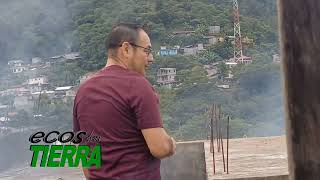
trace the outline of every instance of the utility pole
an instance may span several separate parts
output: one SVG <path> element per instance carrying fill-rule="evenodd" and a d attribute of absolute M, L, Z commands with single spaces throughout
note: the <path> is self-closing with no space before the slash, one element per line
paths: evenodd
<path fill-rule="evenodd" d="M 244 62 L 243 58 L 242 43 L 241 34 L 240 21 L 240 17 L 238 1 L 237 0 L 233 0 L 233 7 L 234 25 L 234 62 L 238 63 L 242 63 Z"/>

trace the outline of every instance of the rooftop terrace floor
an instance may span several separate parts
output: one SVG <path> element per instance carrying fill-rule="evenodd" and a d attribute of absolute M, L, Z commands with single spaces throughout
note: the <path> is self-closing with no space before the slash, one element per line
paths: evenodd
<path fill-rule="evenodd" d="M 286 140 L 285 136 L 277 136 L 273 137 L 246 138 L 238 139 L 231 139 L 229 143 L 229 174 L 225 173 L 223 169 L 223 165 L 222 154 L 217 152 L 217 145 L 215 141 L 215 145 L 216 174 L 213 176 L 213 160 L 212 153 L 210 153 L 210 142 L 208 141 L 204 142 L 205 151 L 206 165 L 207 175 L 209 180 L 214 179 L 233 179 L 240 178 L 247 179 L 251 177 L 258 177 L 279 176 L 288 175 L 288 168 L 286 144 Z M 224 140 L 225 159 L 226 157 L 226 140 Z"/>
<path fill-rule="evenodd" d="M 275 137 L 243 138 L 241 139 L 231 139 L 229 143 L 229 174 L 223 172 L 222 154 L 217 152 L 217 146 L 215 142 L 216 175 L 213 175 L 212 153 L 210 153 L 210 141 L 195 141 L 198 142 L 204 142 L 204 149 L 206 164 L 206 168 L 208 180 L 217 179 L 249 179 L 255 177 L 282 176 L 288 175 L 286 145 L 286 141 L 285 136 L 277 136 Z M 33 168 L 27 167 L 22 169 L 13 169 L 4 173 L 0 173 L 0 180 L 7 180 L 20 179 L 27 180 L 69 180 L 84 179 L 82 172 L 79 168 Z M 226 140 L 224 140 L 225 156 L 226 158 Z M 180 142 L 183 143 L 193 143 L 191 142 Z"/>

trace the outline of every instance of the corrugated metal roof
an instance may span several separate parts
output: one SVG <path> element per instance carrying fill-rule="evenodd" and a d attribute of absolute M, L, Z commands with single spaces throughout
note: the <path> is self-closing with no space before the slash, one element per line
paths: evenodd
<path fill-rule="evenodd" d="M 54 90 L 57 91 L 70 90 L 73 86 L 67 86 L 63 87 L 58 87 Z"/>

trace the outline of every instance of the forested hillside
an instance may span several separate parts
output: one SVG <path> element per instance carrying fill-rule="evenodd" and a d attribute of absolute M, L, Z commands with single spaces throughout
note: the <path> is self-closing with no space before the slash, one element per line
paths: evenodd
<path fill-rule="evenodd" d="M 224 60 L 233 56 L 233 48 L 230 42 L 221 43 L 211 47 L 205 53 L 191 57 L 182 56 L 172 57 L 164 57 L 156 56 L 156 61 L 148 75 L 150 81 L 155 84 L 157 69 L 161 67 L 173 67 L 177 68 L 178 77 L 183 86 L 175 90 L 159 89 L 161 96 L 161 110 L 166 127 L 179 139 L 197 139 L 205 137 L 204 129 L 208 117 L 206 112 L 212 103 L 217 103 L 221 105 L 224 113 L 229 114 L 233 117 L 231 125 L 231 133 L 233 137 L 261 135 L 270 135 L 279 134 L 283 131 L 280 79 L 280 66 L 272 64 L 272 55 L 278 52 L 278 46 L 276 1 L 259 0 L 240 1 L 241 25 L 243 37 L 247 36 L 254 39 L 255 45 L 245 48 L 244 54 L 254 57 L 255 63 L 236 69 L 236 82 L 231 90 L 222 90 L 215 87 L 216 81 L 207 79 L 203 65 Z M 153 45 L 157 49 L 162 45 L 172 46 L 176 45 L 183 46 L 203 41 L 202 37 L 206 32 L 207 27 L 211 25 L 221 25 L 222 35 L 233 35 L 232 1 L 147 1 L 121 1 L 71 1 L 70 5 L 78 44 L 74 44 L 75 48 L 79 48 L 86 61 L 81 66 L 86 69 L 95 69 L 104 65 L 105 60 L 104 41 L 107 33 L 115 22 L 137 22 L 148 26 Z M 171 32 L 179 30 L 193 30 L 197 32 L 191 36 L 172 36 Z"/>
<path fill-rule="evenodd" d="M 189 0 L 153 0 L 149 1 L 137 0 L 112 0 L 108 1 L 98 0 L 66 0 L 52 1 L 44 0 L 21 1 L 14 0 L 1 2 L 0 11 L 0 60 L 4 64 L 9 60 L 19 58 L 48 57 L 74 51 L 79 51 L 83 57 L 81 61 L 75 64 L 60 67 L 50 72 L 44 72 L 55 85 L 67 85 L 75 82 L 77 78 L 87 72 L 94 71 L 104 66 L 106 62 L 105 39 L 112 26 L 118 22 L 133 22 L 146 25 L 151 38 L 154 49 L 159 50 L 161 45 L 172 46 L 183 46 L 204 42 L 203 37 L 207 32 L 208 26 L 221 26 L 221 37 L 233 36 L 233 24 L 232 1 L 210 0 L 193 1 Z M 155 62 L 149 70 L 147 77 L 154 86 L 156 82 L 156 74 L 159 67 L 173 67 L 177 69 L 177 79 L 181 86 L 173 89 L 158 88 L 161 98 L 161 111 L 165 126 L 176 138 L 183 140 L 205 138 L 204 129 L 208 120 L 208 110 L 212 103 L 220 104 L 223 112 L 231 116 L 231 133 L 232 137 L 281 134 L 283 130 L 283 124 L 280 64 L 272 64 L 272 55 L 278 53 L 278 44 L 276 0 L 239 0 L 241 28 L 243 37 L 248 37 L 254 39 L 254 44 L 248 46 L 244 45 L 244 55 L 253 57 L 254 61 L 251 65 L 239 66 L 234 69 L 235 79 L 230 89 L 220 89 L 215 85 L 221 81 L 217 79 L 209 79 L 203 67 L 208 64 L 219 63 L 221 74 L 227 74 L 222 61 L 233 57 L 233 46 L 231 41 L 226 41 L 207 47 L 204 52 L 194 56 L 185 56 L 181 55 L 168 57 L 155 56 Z M 65 105 L 61 108 L 45 105 L 45 101 L 41 101 L 43 107 L 39 108 L 53 116 L 46 123 L 51 123 L 58 127 L 60 121 L 64 123 L 63 127 L 71 127 L 71 104 Z M 190 36 L 173 36 L 171 32 L 185 30 L 196 31 Z"/>

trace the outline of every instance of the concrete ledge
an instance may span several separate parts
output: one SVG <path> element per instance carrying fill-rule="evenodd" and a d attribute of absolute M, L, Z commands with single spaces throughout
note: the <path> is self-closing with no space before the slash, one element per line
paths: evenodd
<path fill-rule="evenodd" d="M 206 180 L 207 175 L 206 174 L 206 166 L 205 159 L 204 142 L 202 141 L 195 141 L 191 142 L 186 142 L 177 144 L 176 154 L 169 158 L 162 160 L 161 167 L 161 172 L 162 180 Z"/>
<path fill-rule="evenodd" d="M 289 176 L 287 175 L 278 175 L 280 176 L 276 176 L 260 177 L 250 177 L 242 178 L 238 178 L 228 179 L 231 180 L 289 180 Z M 219 180 L 218 178 L 217 180 Z"/>

